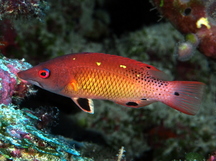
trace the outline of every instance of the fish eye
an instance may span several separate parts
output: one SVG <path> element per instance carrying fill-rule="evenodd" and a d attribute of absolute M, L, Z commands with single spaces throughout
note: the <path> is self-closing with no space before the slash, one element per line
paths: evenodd
<path fill-rule="evenodd" d="M 50 70 L 45 68 L 41 70 L 40 69 L 38 73 L 41 78 L 48 78 L 50 75 Z"/>

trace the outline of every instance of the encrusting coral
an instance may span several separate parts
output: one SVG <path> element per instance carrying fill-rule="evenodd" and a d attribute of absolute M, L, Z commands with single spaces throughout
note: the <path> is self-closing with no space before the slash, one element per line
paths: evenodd
<path fill-rule="evenodd" d="M 24 98 L 26 96 L 28 87 L 28 84 L 25 83 L 19 80 L 16 75 L 20 70 L 24 70 L 30 68 L 31 66 L 31 65 L 23 60 L 9 59 L 3 56 L 1 56 L 0 61 L 0 103 L 8 105 L 8 104 L 12 103 L 12 97 L 15 97 L 16 99 L 20 98 Z"/>
<path fill-rule="evenodd" d="M 2 19 L 2 17 L 6 17 L 15 18 L 22 17 L 26 18 L 33 17 L 38 19 L 41 20 L 41 17 L 44 16 L 44 9 L 45 11 L 48 7 L 48 5 L 46 1 L 47 0 L 1 0 L 0 3 L 0 19 Z"/>
<path fill-rule="evenodd" d="M 0 152 L 0 156 L 1 160 L 11 159 L 16 160 L 31 160 L 33 161 L 38 160 L 43 161 L 48 160 L 65 161 L 70 160 L 77 161 L 75 160 L 82 161 L 89 161 L 93 159 L 83 158 L 81 157 L 79 152 L 74 149 L 73 144 L 70 145 L 66 140 L 62 138 L 57 136 L 53 136 L 43 131 L 36 128 L 36 123 L 41 120 L 29 110 L 23 109 L 25 110 L 16 109 L 16 106 L 12 105 L 8 105 L 0 104 L 0 119 L 1 123 L 0 130 L 0 141 L 1 145 Z"/>
<path fill-rule="evenodd" d="M 180 60 L 188 60 L 194 52 L 197 47 L 201 53 L 213 59 L 216 59 L 216 44 L 215 40 L 216 30 L 215 20 L 216 21 L 215 15 L 216 11 L 215 8 L 215 4 L 216 4 L 214 0 L 165 0 L 167 1 L 161 0 L 150 0 L 157 9 L 159 10 L 163 17 L 167 18 L 174 27 L 178 29 L 181 33 L 185 35 L 186 41 L 179 44 L 177 52 L 178 56 Z"/>

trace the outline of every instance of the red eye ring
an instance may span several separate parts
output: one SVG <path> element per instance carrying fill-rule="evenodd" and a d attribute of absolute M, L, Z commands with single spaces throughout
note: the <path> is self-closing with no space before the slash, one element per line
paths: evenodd
<path fill-rule="evenodd" d="M 45 68 L 41 70 L 38 72 L 38 73 L 41 78 L 48 78 L 50 75 L 50 70 Z"/>

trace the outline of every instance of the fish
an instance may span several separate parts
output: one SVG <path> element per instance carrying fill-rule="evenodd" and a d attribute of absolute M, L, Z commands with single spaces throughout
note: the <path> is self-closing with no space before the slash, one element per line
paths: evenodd
<path fill-rule="evenodd" d="M 205 84 L 201 82 L 193 81 L 170 81 L 168 75 L 155 67 L 132 59 L 120 56 L 101 53 L 86 52 L 82 53 L 73 53 L 57 57 L 42 63 L 26 70 L 18 72 L 18 76 L 22 81 L 26 81 L 41 88 L 60 95 L 71 98 L 82 111 L 93 114 L 94 112 L 94 105 L 92 99 L 96 99 L 109 100 L 121 105 L 128 107 L 137 108 L 145 106 L 155 102 L 161 102 L 172 108 L 189 115 L 194 115 L 199 111 L 202 101 Z"/>

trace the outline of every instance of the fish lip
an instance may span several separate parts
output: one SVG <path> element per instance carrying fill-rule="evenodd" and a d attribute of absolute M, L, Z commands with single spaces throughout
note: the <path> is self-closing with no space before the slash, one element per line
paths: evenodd
<path fill-rule="evenodd" d="M 26 81 L 28 81 L 28 82 L 41 88 L 43 88 L 43 86 L 38 82 L 34 80 L 30 79 Z"/>

